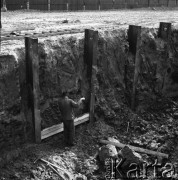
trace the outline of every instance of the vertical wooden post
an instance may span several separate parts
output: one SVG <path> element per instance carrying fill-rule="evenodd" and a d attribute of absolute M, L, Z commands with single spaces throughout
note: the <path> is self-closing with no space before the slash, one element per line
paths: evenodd
<path fill-rule="evenodd" d="M 31 9 L 29 8 L 30 4 L 29 6 L 29 0 L 27 0 L 27 10 Z"/>
<path fill-rule="evenodd" d="M 127 7 L 127 0 L 125 0 L 124 2 L 125 10 Z"/>
<path fill-rule="evenodd" d="M 116 8 L 115 7 L 115 0 L 112 0 L 112 9 Z"/>
<path fill-rule="evenodd" d="M 95 71 L 95 67 L 97 64 L 97 58 L 98 40 L 98 31 L 95 31 L 86 29 L 85 32 L 85 39 L 84 56 L 85 62 L 87 66 L 87 75 L 88 81 L 90 85 L 90 93 L 91 91 L 90 100 L 89 98 L 90 102 L 89 110 L 90 112 L 90 122 L 93 122 L 94 114 L 95 95 L 94 85 Z"/>
<path fill-rule="evenodd" d="M 85 1 L 86 0 L 83 0 L 83 10 L 85 11 L 86 10 Z"/>
<path fill-rule="evenodd" d="M 133 53 L 135 55 L 136 55 L 137 47 L 139 43 L 139 39 L 138 37 L 140 36 L 141 32 L 141 26 L 129 25 L 128 36 L 129 47 L 129 51 Z"/>
<path fill-rule="evenodd" d="M 41 122 L 39 106 L 39 66 L 38 47 L 38 39 L 28 38 L 30 37 L 25 37 L 25 41 L 26 59 L 26 81 L 28 89 L 28 107 L 31 111 L 32 115 L 33 127 L 34 125 L 35 141 L 36 143 L 40 143 L 41 141 Z"/>
<path fill-rule="evenodd" d="M 69 3 L 67 1 L 66 8 L 67 6 L 67 11 L 69 11 Z"/>
<path fill-rule="evenodd" d="M 169 0 L 167 0 L 167 7 L 169 7 Z"/>
<path fill-rule="evenodd" d="M 51 4 L 50 0 L 48 0 L 48 11 L 50 11 L 51 7 L 50 9 L 50 4 Z"/>
<path fill-rule="evenodd" d="M 130 24 L 128 34 L 129 48 L 130 52 L 132 52 L 135 56 L 135 66 L 134 73 L 133 88 L 132 92 L 131 107 L 134 111 L 135 108 L 135 104 L 136 92 L 136 88 L 137 84 L 140 71 L 140 65 L 139 50 L 141 34 L 141 26 L 137 26 L 131 25 Z"/>
<path fill-rule="evenodd" d="M 100 0 L 98 0 L 98 9 L 100 12 L 101 8 L 101 4 Z"/>
<path fill-rule="evenodd" d="M 165 40 L 169 40 L 169 39 L 171 35 L 171 23 L 160 22 L 160 24 L 158 32 L 158 37 L 161 38 Z"/>

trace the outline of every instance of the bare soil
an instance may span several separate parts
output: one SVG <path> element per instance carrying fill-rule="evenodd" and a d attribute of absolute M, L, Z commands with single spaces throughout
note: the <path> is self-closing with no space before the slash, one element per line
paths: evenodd
<path fill-rule="evenodd" d="M 141 112 L 140 114 L 134 114 L 129 108 L 122 105 L 117 112 L 119 121 L 108 121 L 110 113 L 108 113 L 108 117 L 99 117 L 92 127 L 87 124 L 82 125 L 76 129 L 76 146 L 70 148 L 66 148 L 63 143 L 63 135 L 59 134 L 44 141 L 39 145 L 31 144 L 26 145 L 13 153 L 13 155 L 9 154 L 9 163 L 0 170 L 0 179 L 5 180 L 13 179 L 26 180 L 61 179 L 45 164 L 38 160 L 39 158 L 43 158 L 59 166 L 67 172 L 77 176 L 83 174 L 89 179 L 104 179 L 104 174 L 95 158 L 95 155 L 100 147 L 99 140 L 102 139 L 115 136 L 120 142 L 163 152 L 171 154 L 170 162 L 177 162 L 178 160 L 176 144 L 178 144 L 177 139 L 178 134 L 177 117 L 174 117 L 174 111 L 178 109 L 178 105 L 170 100 L 163 100 L 158 98 L 149 105 L 148 111 Z M 80 29 L 91 28 L 98 29 L 113 28 L 117 27 L 126 29 L 131 24 L 152 28 L 158 28 L 160 22 L 171 22 L 173 26 L 178 27 L 178 9 L 153 8 L 151 9 L 123 10 L 112 11 L 66 12 L 58 12 L 22 11 L 6 12 L 2 13 L 2 34 L 14 31 L 29 31 L 34 32 L 51 31 L 66 29 Z M 10 47 L 10 45 L 18 45 L 19 41 L 8 41 L 5 46 Z M 112 102 L 112 97 L 110 92 L 108 92 L 108 102 Z M 103 108 L 107 113 L 107 108 L 103 106 Z M 7 51 L 7 48 L 1 48 L 3 49 Z M 64 20 L 68 20 L 67 24 Z M 128 122 L 130 123 L 129 128 L 128 127 Z"/>
<path fill-rule="evenodd" d="M 150 8 L 148 9 L 121 10 L 106 11 L 102 11 L 70 12 L 62 12 L 56 11 L 52 12 L 30 11 L 29 12 L 25 11 L 14 11 L 2 12 L 1 16 L 2 18 L 2 34 L 6 32 L 17 31 L 31 31 L 38 32 L 54 30 L 69 29 L 78 28 L 76 29 L 93 28 L 108 28 L 120 26 L 118 27 L 122 28 L 126 28 L 130 25 L 139 25 L 145 27 L 158 28 L 160 22 L 171 22 L 173 26 L 178 26 L 178 8 L 171 9 L 161 8 Z M 68 20 L 68 23 L 65 23 L 65 20 Z"/>

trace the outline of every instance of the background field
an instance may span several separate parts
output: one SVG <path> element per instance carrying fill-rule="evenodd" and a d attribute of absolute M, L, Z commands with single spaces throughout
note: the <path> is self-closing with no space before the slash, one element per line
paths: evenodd
<path fill-rule="evenodd" d="M 37 11 L 29 11 L 31 12 L 23 11 L 16 11 L 2 12 L 2 28 L 1 32 L 2 34 L 6 32 L 13 31 L 24 31 L 37 32 L 48 31 L 52 30 L 53 31 L 65 29 L 75 29 L 96 28 L 94 29 L 101 28 L 114 28 L 112 27 L 126 28 L 131 24 L 135 25 L 139 25 L 143 27 L 158 28 L 160 22 L 171 22 L 173 26 L 178 26 L 178 8 L 171 9 L 161 8 L 148 8 L 146 9 L 120 10 L 108 11 L 103 11 L 69 12 L 59 12 L 55 11 L 51 12 Z M 68 20 L 68 22 L 64 24 L 64 20 Z"/>

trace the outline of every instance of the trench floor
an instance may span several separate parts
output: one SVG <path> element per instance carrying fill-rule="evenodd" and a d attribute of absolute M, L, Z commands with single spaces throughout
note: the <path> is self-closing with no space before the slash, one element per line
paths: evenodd
<path fill-rule="evenodd" d="M 0 179 L 5 180 L 15 179 L 20 180 L 41 180 L 54 179 L 52 180 L 62 179 L 44 163 L 38 159 L 42 158 L 49 161 L 63 169 L 63 171 L 59 171 L 59 173 L 70 173 L 72 176 L 86 178 L 90 180 L 105 179 L 106 172 L 104 168 L 102 168 L 96 156 L 99 149 L 102 145 L 98 142 L 102 139 L 106 139 L 109 137 L 114 137 L 122 143 L 144 148 L 169 154 L 169 157 L 167 160 L 162 161 L 163 165 L 168 162 L 174 164 L 176 170 L 174 175 L 174 179 L 178 179 L 177 172 L 178 168 L 177 164 L 178 160 L 178 142 L 177 138 L 178 134 L 178 120 L 175 116 L 175 109 L 178 110 L 178 102 L 159 99 L 152 103 L 148 109 L 136 114 L 125 106 L 121 106 L 120 110 L 118 113 L 121 119 L 119 120 L 107 121 L 107 119 L 100 118 L 91 125 L 87 123 L 81 125 L 76 128 L 76 145 L 70 148 L 66 147 L 63 142 L 63 135 L 62 133 L 49 138 L 45 140 L 39 145 L 31 144 L 27 144 L 22 148 L 20 148 L 19 155 L 11 158 L 11 160 L 0 170 Z M 154 163 L 155 157 L 144 154 L 140 155 L 148 162 Z M 153 171 L 148 178 L 156 180 L 153 176 Z M 130 123 L 128 129 L 128 120 L 134 117 Z M 117 148 L 118 152 L 121 149 Z"/>

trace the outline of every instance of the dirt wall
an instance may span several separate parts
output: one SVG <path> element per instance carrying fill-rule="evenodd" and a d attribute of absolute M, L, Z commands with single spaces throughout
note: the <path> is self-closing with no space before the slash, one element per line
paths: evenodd
<path fill-rule="evenodd" d="M 24 135 L 25 119 L 23 119 L 23 117 L 21 113 L 21 100 L 20 89 L 19 76 L 18 65 L 14 56 L 10 55 L 5 55 L 7 56 L 1 56 L 0 59 L 0 149 L 2 150 L 6 148 L 9 148 L 13 146 L 19 146 L 21 142 L 24 142 Z"/>
<path fill-rule="evenodd" d="M 100 30 L 99 34 L 97 64 L 95 68 L 96 78 L 94 82 L 96 97 L 95 115 L 96 119 L 102 117 L 107 121 L 113 121 L 117 123 L 124 117 L 120 117 L 121 105 L 131 106 L 132 89 L 135 65 L 134 67 L 135 57 L 129 51 L 129 47 L 127 37 L 127 30 L 114 30 L 106 31 Z M 47 99 L 58 98 L 62 91 L 68 91 L 70 97 L 77 101 L 82 96 L 86 96 L 86 101 L 82 108 L 74 112 L 77 117 L 87 111 L 87 107 L 89 103 L 90 90 L 86 75 L 87 66 L 84 63 L 84 33 L 74 35 L 67 35 L 52 37 L 45 39 L 39 39 L 39 61 L 40 67 L 39 71 L 40 97 L 40 108 L 42 108 Z M 178 31 L 173 29 L 170 42 L 158 38 L 157 33 L 157 29 L 142 29 L 141 40 L 141 44 L 138 50 L 141 64 L 138 83 L 136 87 L 136 110 L 139 111 L 147 107 L 150 101 L 154 100 L 158 96 L 164 96 L 173 97 L 178 96 L 177 67 L 178 53 Z M 1 121 L 0 125 L 1 131 L 5 138 L 7 130 L 9 132 L 9 140 L 1 138 L 0 146 L 3 147 L 14 139 L 19 136 L 19 143 L 23 142 L 24 134 L 28 137 L 28 131 L 33 128 L 33 122 L 31 122 L 31 116 L 28 112 L 26 103 L 28 88 L 26 85 L 25 64 L 25 47 L 14 48 L 15 55 L 3 57 L 8 61 L 12 60 L 17 62 L 19 73 L 18 77 L 19 85 L 16 89 L 18 95 L 16 99 L 21 96 L 20 101 L 11 101 L 12 97 L 9 92 L 7 96 L 1 95 L 8 98 L 6 102 L 12 102 L 15 104 L 12 106 L 13 112 L 17 107 L 16 119 L 12 118 L 8 126 L 3 125 L 4 118 L 10 120 L 8 108 L 12 105 L 7 103 L 7 108 L 1 109 L 0 115 Z M 60 112 L 55 101 L 41 113 L 42 121 L 42 129 L 60 122 Z M 18 78 L 13 79 L 15 76 L 8 72 L 5 81 L 1 79 L 1 84 L 8 81 L 8 77 L 12 77 L 12 85 Z M 14 126 L 17 118 L 19 122 Z M 13 88 L 9 87 L 13 92 L 15 84 Z M 20 133 L 13 132 L 19 130 Z M 10 132 L 8 129 L 14 130 Z"/>

